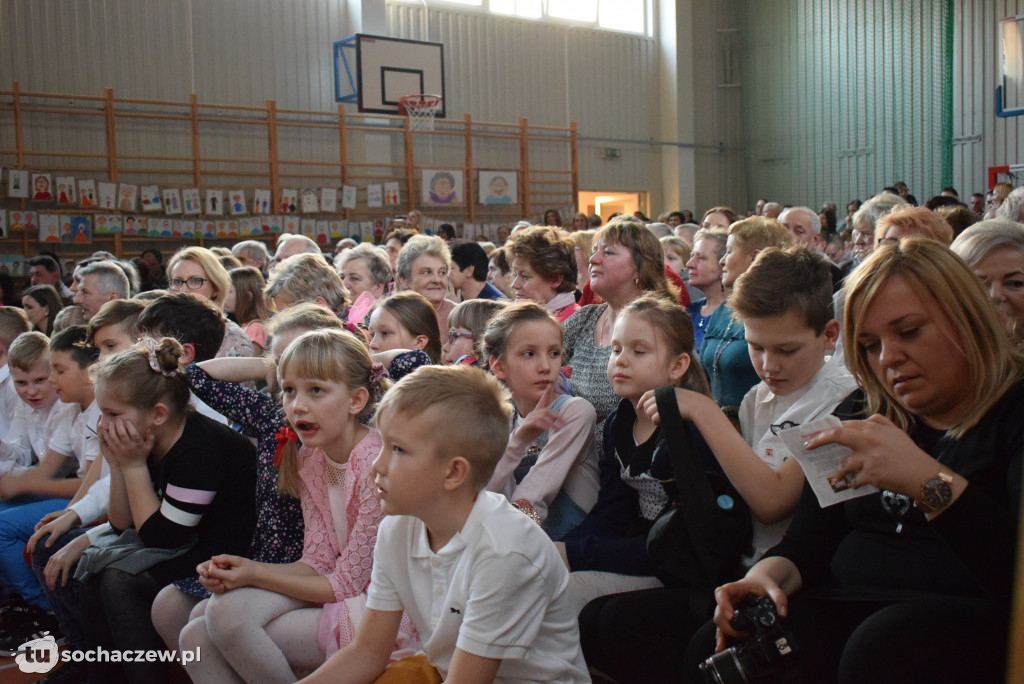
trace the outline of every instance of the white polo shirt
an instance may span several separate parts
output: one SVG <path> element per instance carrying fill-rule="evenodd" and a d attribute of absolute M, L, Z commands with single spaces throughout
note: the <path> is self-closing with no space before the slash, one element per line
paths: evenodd
<path fill-rule="evenodd" d="M 83 412 L 80 409 L 72 424 L 63 426 L 56 431 L 50 442 L 49 448 L 62 454 L 75 457 L 78 463 L 77 476 L 83 477 L 89 463 L 98 457 L 100 449 L 98 435 L 96 430 L 101 411 L 95 399 Z"/>
<path fill-rule="evenodd" d="M 550 540 L 538 525 L 496 493 L 481 491 L 463 527 L 438 553 L 431 551 L 424 522 L 411 516 L 387 516 L 379 527 L 367 607 L 382 611 L 406 611 L 419 633 L 429 662 L 446 678 L 455 647 L 482 657 L 502 660 L 495 682 L 542 682 L 575 683 L 591 682 L 580 646 L 576 612 L 567 592 L 568 572 Z"/>
<path fill-rule="evenodd" d="M 763 381 L 754 386 L 743 399 L 738 415 L 743 437 L 763 461 L 776 471 L 791 457 L 791 453 L 776 433 L 787 427 L 793 427 L 829 415 L 858 385 L 844 365 L 826 361 L 809 383 L 786 396 L 776 396 Z M 743 559 L 747 566 L 752 565 L 770 548 L 781 541 L 791 520 L 791 516 L 771 524 L 765 524 L 753 518 L 753 556 Z"/>

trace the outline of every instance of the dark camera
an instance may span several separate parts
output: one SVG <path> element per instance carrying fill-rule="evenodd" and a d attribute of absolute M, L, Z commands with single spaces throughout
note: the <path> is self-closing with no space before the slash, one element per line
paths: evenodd
<path fill-rule="evenodd" d="M 733 684 L 766 683 L 777 684 L 800 681 L 796 663 L 796 648 L 791 635 L 777 614 L 775 605 L 769 597 L 756 596 L 751 598 L 738 608 L 730 623 L 735 630 L 750 633 L 743 643 L 724 650 L 707 659 L 699 666 L 706 684 Z"/>

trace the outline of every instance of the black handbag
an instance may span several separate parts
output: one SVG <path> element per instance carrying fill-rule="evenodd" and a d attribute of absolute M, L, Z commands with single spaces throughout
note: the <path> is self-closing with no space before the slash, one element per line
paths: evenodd
<path fill-rule="evenodd" d="M 667 587 L 690 588 L 689 612 L 696 620 L 708 619 L 713 613 L 715 588 L 742 576 L 741 557 L 750 551 L 751 519 L 748 507 L 726 476 L 721 471 L 710 470 L 702 464 L 695 448 L 691 424 L 680 417 L 674 386 L 657 389 L 655 394 L 662 428 L 670 451 L 674 481 L 666 487 L 671 499 L 648 532 L 647 551 L 657 569 L 657 576 Z"/>

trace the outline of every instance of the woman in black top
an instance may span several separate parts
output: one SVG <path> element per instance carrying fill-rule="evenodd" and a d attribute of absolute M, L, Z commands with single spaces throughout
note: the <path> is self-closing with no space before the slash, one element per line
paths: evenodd
<path fill-rule="evenodd" d="M 737 607 L 751 595 L 770 596 L 792 629 L 805 682 L 1002 682 L 1013 584 L 1024 437 L 1019 407 L 1024 406 L 1024 359 L 1011 348 L 1000 321 L 979 280 L 959 258 L 937 242 L 914 239 L 879 248 L 847 280 L 843 331 L 850 369 L 865 389 L 870 417 L 821 434 L 806 444 L 810 448 L 837 442 L 853 449 L 834 475 L 852 475 L 852 486 L 874 485 L 881 490 L 822 510 L 807 486 L 785 539 L 739 581 L 717 589 L 718 649 L 737 634 L 729 623 Z M 690 642 L 685 677 L 698 682 L 696 663 L 710 654 L 709 629 Z"/>

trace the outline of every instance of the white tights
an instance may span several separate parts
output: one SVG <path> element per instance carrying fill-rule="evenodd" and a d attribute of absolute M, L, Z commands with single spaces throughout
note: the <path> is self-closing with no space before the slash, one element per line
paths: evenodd
<path fill-rule="evenodd" d="M 218 684 L 231 682 L 290 683 L 320 666 L 327 658 L 318 646 L 317 633 L 321 606 L 257 588 L 244 587 L 215 595 L 194 610 L 191 619 L 181 632 L 179 643 L 183 650 L 201 649 L 201 658 L 185 666 L 193 682 Z"/>

